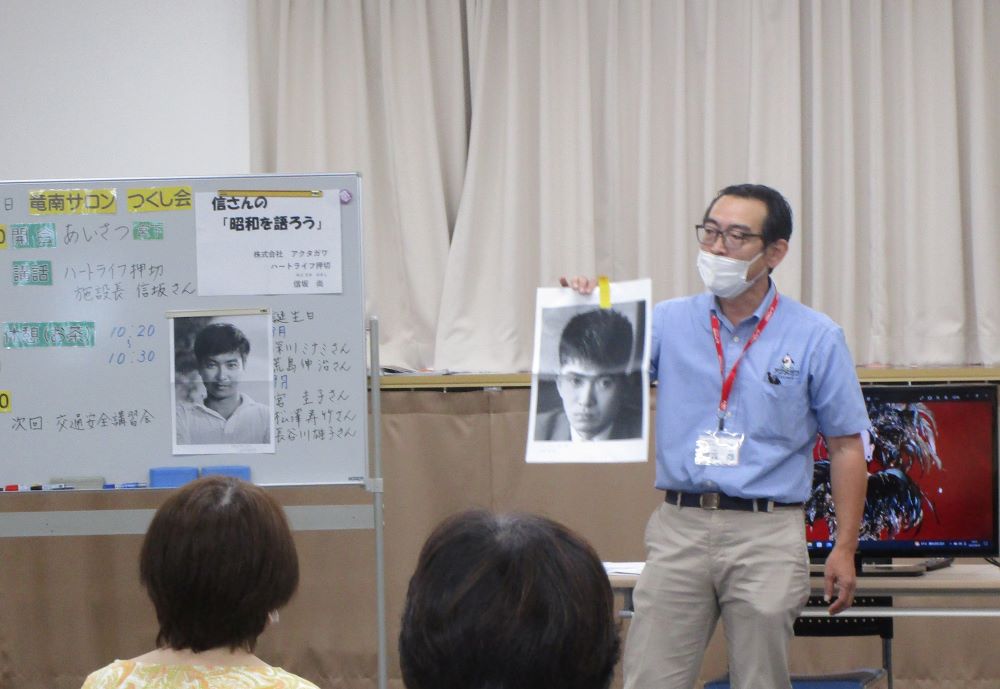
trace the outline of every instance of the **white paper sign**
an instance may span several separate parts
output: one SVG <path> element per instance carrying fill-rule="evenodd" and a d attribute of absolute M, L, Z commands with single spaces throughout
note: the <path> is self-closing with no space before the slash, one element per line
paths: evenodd
<path fill-rule="evenodd" d="M 649 416 L 649 370 L 651 281 L 646 279 L 610 284 L 611 308 L 601 308 L 598 291 L 585 297 L 568 288 L 539 288 L 537 294 L 533 370 L 526 458 L 527 462 L 639 462 L 648 460 Z"/>
<path fill-rule="evenodd" d="M 222 196 L 212 193 L 196 193 L 195 198 L 198 295 L 314 294 L 342 292 L 342 259 L 339 190 L 323 190 L 320 195 L 280 196 L 267 194 Z"/>

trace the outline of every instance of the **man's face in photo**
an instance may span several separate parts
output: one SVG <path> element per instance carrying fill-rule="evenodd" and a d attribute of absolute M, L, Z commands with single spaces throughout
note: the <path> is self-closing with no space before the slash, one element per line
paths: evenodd
<path fill-rule="evenodd" d="M 233 351 L 207 356 L 199 361 L 198 369 L 209 399 L 218 401 L 230 399 L 239 394 L 239 385 L 245 369 L 243 359 L 239 351 Z"/>
<path fill-rule="evenodd" d="M 573 429 L 583 437 L 589 439 L 611 427 L 617 417 L 621 405 L 620 401 L 623 384 L 621 375 L 607 372 L 592 362 L 578 359 L 570 359 L 561 365 L 557 383 L 557 388 L 562 400 L 564 411 Z"/>

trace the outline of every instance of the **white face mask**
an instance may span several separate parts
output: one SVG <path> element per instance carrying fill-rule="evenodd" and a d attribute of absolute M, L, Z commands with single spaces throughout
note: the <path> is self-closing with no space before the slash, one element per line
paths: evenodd
<path fill-rule="evenodd" d="M 767 271 L 762 271 L 754 278 L 748 281 L 746 277 L 750 267 L 764 252 L 759 253 L 749 260 L 741 260 L 715 254 L 700 249 L 697 261 L 697 267 L 707 289 L 720 298 L 733 298 L 743 293 Z"/>

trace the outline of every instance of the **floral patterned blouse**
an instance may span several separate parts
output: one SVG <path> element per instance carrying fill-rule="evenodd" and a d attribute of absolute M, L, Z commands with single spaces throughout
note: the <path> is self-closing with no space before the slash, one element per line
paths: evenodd
<path fill-rule="evenodd" d="M 267 666 L 218 666 L 166 665 L 136 662 L 131 660 L 118 660 L 90 674 L 84 682 L 82 689 L 319 689 L 314 684 L 280 668 Z"/>

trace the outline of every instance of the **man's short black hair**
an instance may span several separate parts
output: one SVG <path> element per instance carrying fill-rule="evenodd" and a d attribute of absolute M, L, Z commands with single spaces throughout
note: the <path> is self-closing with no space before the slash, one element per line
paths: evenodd
<path fill-rule="evenodd" d="M 193 348 L 196 357 L 200 363 L 209 357 L 234 351 L 238 351 L 244 364 L 250 349 L 250 344 L 243 332 L 230 323 L 214 323 L 206 326 L 197 333 Z"/>
<path fill-rule="evenodd" d="M 146 533 L 140 556 L 140 580 L 154 604 L 159 625 L 157 647 L 198 652 L 225 647 L 252 651 L 268 620 L 268 613 L 286 605 L 298 585 L 299 572 L 297 554 L 284 511 L 278 502 L 261 488 L 233 477 L 209 476 L 187 484 L 172 495 L 158 509 Z"/>
<path fill-rule="evenodd" d="M 437 527 L 423 547 L 408 589 L 399 643 L 402 678 L 407 689 L 607 689 L 618 658 L 620 643 L 612 591 L 602 563 L 588 543 L 565 527 L 546 518 L 526 514 L 496 515 L 481 510 L 454 515 Z"/>
<path fill-rule="evenodd" d="M 788 203 L 781 193 L 774 189 L 765 185 L 744 183 L 728 186 L 719 191 L 706 210 L 703 219 L 707 220 L 716 201 L 723 196 L 732 196 L 760 200 L 766 205 L 767 213 L 762 230 L 764 244 L 768 245 L 780 239 L 789 240 L 791 236 L 793 227 L 792 212 Z"/>
<path fill-rule="evenodd" d="M 623 373 L 627 371 L 632 354 L 633 344 L 633 328 L 628 318 L 613 309 L 597 308 L 579 313 L 571 318 L 562 331 L 559 348 L 559 362 L 561 366 L 571 360 L 588 361 L 609 372 Z"/>

